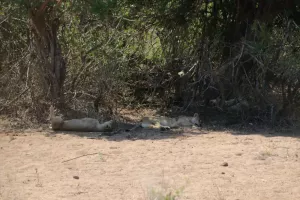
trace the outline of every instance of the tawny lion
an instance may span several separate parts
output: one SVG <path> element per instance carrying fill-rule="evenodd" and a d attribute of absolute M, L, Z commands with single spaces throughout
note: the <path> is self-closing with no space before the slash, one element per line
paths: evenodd
<path fill-rule="evenodd" d="M 201 124 L 199 117 L 199 116 L 196 112 L 193 117 L 184 116 L 180 116 L 175 118 L 161 117 L 156 117 L 152 118 L 148 117 L 144 117 L 142 120 L 141 125 L 143 128 L 154 128 L 167 129 L 183 127 L 190 127 L 195 126 L 199 127 Z"/>
<path fill-rule="evenodd" d="M 91 118 L 85 118 L 77 119 L 65 120 L 60 116 L 55 116 L 54 112 L 54 108 L 51 104 L 50 109 L 50 118 L 51 126 L 53 130 L 70 131 L 76 131 L 91 132 L 95 132 L 112 131 L 114 123 L 114 121 L 113 120 L 105 122 L 101 124 L 100 124 L 98 120 Z"/>

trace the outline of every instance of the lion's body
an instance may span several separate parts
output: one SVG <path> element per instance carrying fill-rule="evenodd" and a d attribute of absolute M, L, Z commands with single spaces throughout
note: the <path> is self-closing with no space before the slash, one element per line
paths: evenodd
<path fill-rule="evenodd" d="M 98 120 L 91 118 L 72 119 L 70 120 L 63 120 L 62 117 L 54 115 L 54 108 L 52 105 L 50 108 L 50 119 L 51 125 L 53 130 L 70 131 L 79 131 L 94 132 L 111 131 L 113 128 L 113 121 L 108 121 L 101 124 L 100 124 Z"/>
<path fill-rule="evenodd" d="M 142 119 L 141 126 L 144 128 L 174 128 L 185 127 L 200 126 L 200 122 L 198 114 L 194 114 L 194 116 L 192 117 L 184 116 L 180 116 L 176 118 L 162 117 L 155 117 L 153 118 L 149 117 L 145 117 Z"/>

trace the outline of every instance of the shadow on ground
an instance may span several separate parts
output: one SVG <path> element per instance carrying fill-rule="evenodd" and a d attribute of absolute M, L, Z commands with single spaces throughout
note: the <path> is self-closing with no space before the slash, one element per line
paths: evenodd
<path fill-rule="evenodd" d="M 118 122 L 120 130 L 116 131 L 112 133 L 108 132 L 107 133 L 91 132 L 53 131 L 49 129 L 49 124 L 39 124 L 34 127 L 18 126 L 11 126 L 12 124 L 7 120 L 0 120 L 0 133 L 12 133 L 41 132 L 45 132 L 49 135 L 63 134 L 67 135 L 71 135 L 80 137 L 94 139 L 106 139 L 110 141 L 137 140 L 163 140 L 165 139 L 187 137 L 197 135 L 207 134 L 211 133 L 226 132 L 230 134 L 238 136 L 241 135 L 261 135 L 265 137 L 289 137 L 300 138 L 300 130 L 299 126 L 289 127 L 281 127 L 271 128 L 265 125 L 254 125 L 250 123 L 228 125 L 214 121 L 207 121 L 203 123 L 201 128 L 195 129 L 183 128 L 185 129 L 174 129 L 166 131 L 162 131 L 158 130 L 138 128 L 132 131 L 124 131 L 133 128 L 136 124 L 133 122 Z"/>
<path fill-rule="evenodd" d="M 193 135 L 207 134 L 208 132 L 205 131 L 200 128 L 188 129 L 189 128 L 180 129 L 164 130 L 164 131 L 157 129 L 144 129 L 140 127 L 132 131 L 121 130 L 113 132 L 83 132 L 61 131 L 49 131 L 50 134 L 62 134 L 71 135 L 92 139 L 106 139 L 110 141 L 137 140 L 161 140 L 173 138 L 173 139 L 183 137 L 187 137 Z"/>
<path fill-rule="evenodd" d="M 227 126 L 220 126 L 204 125 L 199 128 L 187 128 L 175 129 L 163 131 L 156 129 L 148 129 L 138 128 L 132 131 L 125 131 L 131 128 L 135 125 L 133 124 L 127 124 L 124 129 L 114 132 L 98 133 L 100 132 L 82 132 L 60 131 L 50 131 L 49 134 L 64 134 L 87 138 L 92 139 L 106 139 L 110 141 L 137 140 L 156 140 L 173 139 L 192 136 L 212 133 L 225 132 L 236 136 L 243 135 L 261 135 L 267 137 L 293 137 L 300 138 L 300 129 L 293 128 L 287 129 L 283 129 L 277 130 L 266 127 L 259 127 L 250 125 L 248 126 L 243 125 Z"/>

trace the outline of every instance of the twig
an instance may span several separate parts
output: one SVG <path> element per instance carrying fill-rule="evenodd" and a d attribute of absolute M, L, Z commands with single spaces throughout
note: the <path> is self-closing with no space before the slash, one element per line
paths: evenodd
<path fill-rule="evenodd" d="M 98 44 L 93 47 L 89 50 L 87 51 L 85 55 L 87 55 L 99 48 L 101 46 L 107 46 L 109 44 L 113 37 L 115 33 L 115 32 L 110 36 L 112 37 L 109 37 L 108 41 L 104 44 L 100 43 L 102 44 Z M 124 17 L 121 17 L 115 29 L 118 29 L 119 26 L 123 18 Z"/>
<path fill-rule="evenodd" d="M 5 110 L 3 109 L 9 106 L 13 103 L 15 102 L 30 89 L 29 88 L 28 86 L 27 89 L 26 87 L 24 91 L 23 91 L 17 96 L 9 102 L 3 106 L 0 110 L 0 112 L 3 110 Z"/>
<path fill-rule="evenodd" d="M 36 186 L 38 187 L 42 187 L 42 183 L 41 185 L 40 180 L 38 170 L 36 167 L 35 170 L 37 178 L 37 182 Z"/>
<path fill-rule="evenodd" d="M 95 155 L 100 153 L 89 153 L 91 154 L 87 154 L 80 156 L 70 159 L 63 161 L 62 162 L 62 163 L 66 162 L 77 159 L 83 157 L 91 155 Z M 103 155 L 105 155 L 104 153 Z"/>
<path fill-rule="evenodd" d="M 8 15 L 7 17 L 0 22 L 0 25 L 6 21 L 9 17 Z"/>

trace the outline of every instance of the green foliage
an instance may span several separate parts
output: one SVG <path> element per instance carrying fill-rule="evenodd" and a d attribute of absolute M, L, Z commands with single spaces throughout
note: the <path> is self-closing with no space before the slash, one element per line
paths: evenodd
<path fill-rule="evenodd" d="M 101 19 L 103 20 L 107 17 L 111 16 L 115 14 L 116 9 L 118 9 L 118 1 L 116 0 L 93 0 L 89 2 L 90 11 L 95 14 Z"/>
<path fill-rule="evenodd" d="M 265 104 L 257 106 L 264 110 L 271 101 L 264 100 L 272 93 L 279 91 L 280 86 L 288 93 L 295 95 L 299 93 L 297 86 L 300 79 L 299 72 L 300 64 L 298 60 L 299 29 L 296 24 L 299 11 L 280 1 L 272 1 L 264 2 L 247 0 L 243 6 L 238 6 L 236 1 L 155 0 L 151 1 L 127 0 L 122 1 L 112 0 L 93 0 L 87 1 L 78 0 L 74 1 L 63 1 L 59 4 L 55 1 L 50 1 L 45 10 L 52 18 L 60 21 L 57 39 L 62 48 L 63 57 L 67 60 L 67 76 L 64 86 L 67 102 L 75 106 L 81 102 L 99 99 L 121 102 L 127 105 L 135 101 L 136 91 L 143 91 L 144 98 L 140 102 L 159 103 L 163 106 L 162 101 L 171 99 L 181 102 L 181 106 L 185 110 L 196 100 L 201 103 L 211 99 L 206 96 L 206 91 L 210 88 L 216 88 L 224 100 L 250 95 L 249 91 L 254 94 L 247 100 L 257 104 Z M 3 42 L 0 48 L 1 71 L 8 75 L 1 80 L 0 87 L 5 91 L 11 90 L 6 82 L 14 76 L 13 80 L 20 83 L 19 89 L 14 91 L 21 92 L 24 87 L 31 83 L 33 88 L 37 87 L 47 80 L 42 76 L 38 76 L 34 67 L 38 65 L 38 54 L 33 45 L 33 33 L 28 23 L 29 19 L 28 11 L 38 9 L 46 0 L 20 0 L 0 2 L 0 38 Z M 266 82 L 272 86 L 273 90 L 265 91 Z M 163 99 L 156 93 L 158 89 L 163 90 Z M 38 95 L 33 92 L 29 95 L 32 99 Z M 270 9 L 268 13 L 260 12 L 266 8 Z M 40 88 L 32 91 L 44 90 L 47 94 L 46 88 Z M 16 77 L 23 77 L 21 83 Z M 283 9 L 273 9 L 279 5 Z M 294 105 L 295 101 L 291 99 L 290 104 Z M 15 67 L 10 71 L 10 65 Z M 271 80 L 266 80 L 267 75 Z M 147 101 L 152 98 L 152 102 Z"/>

